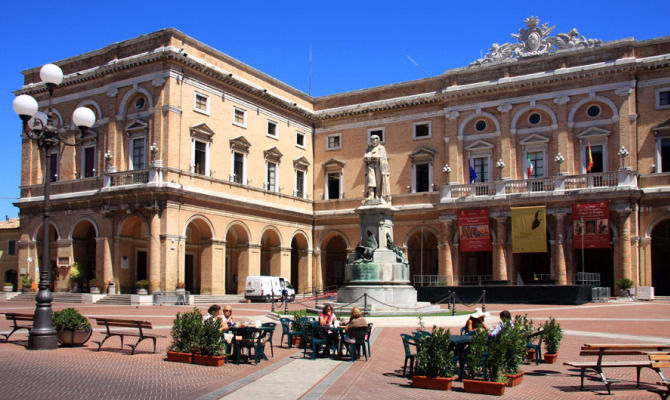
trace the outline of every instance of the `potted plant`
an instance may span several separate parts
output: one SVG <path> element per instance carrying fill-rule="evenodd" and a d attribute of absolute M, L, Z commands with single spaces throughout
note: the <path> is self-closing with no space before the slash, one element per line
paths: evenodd
<path fill-rule="evenodd" d="M 634 286 L 634 282 L 631 280 L 627 278 L 622 278 L 618 280 L 617 279 L 616 284 L 619 288 L 619 296 L 627 297 L 630 296 L 630 289 Z"/>
<path fill-rule="evenodd" d="M 69 276 L 70 281 L 72 285 L 72 292 L 77 293 L 81 292 L 81 283 L 83 279 L 83 272 L 82 274 L 80 263 L 75 260 L 70 267 Z"/>
<path fill-rule="evenodd" d="M 52 322 L 54 327 L 58 333 L 59 342 L 64 346 L 81 346 L 87 342 L 92 333 L 91 325 L 87 318 L 81 314 L 74 308 L 67 308 L 62 310 L 54 312 L 52 318 Z"/>
<path fill-rule="evenodd" d="M 543 327 L 544 329 L 544 340 L 546 348 L 546 351 L 544 355 L 544 362 L 554 364 L 558 356 L 558 350 L 563 334 L 560 324 L 558 324 L 554 318 L 550 317 L 549 321 L 546 321 Z"/>
<path fill-rule="evenodd" d="M 25 275 L 20 278 L 21 287 L 23 292 L 34 292 L 34 290 L 32 286 L 33 282 L 33 278 L 29 275 Z"/>
<path fill-rule="evenodd" d="M 195 308 L 190 312 L 178 313 L 175 318 L 171 330 L 171 336 L 172 342 L 167 351 L 167 357 L 168 361 L 192 363 L 192 353 L 196 351 L 199 345 L 202 327 L 202 315 L 199 309 Z"/>
<path fill-rule="evenodd" d="M 420 350 L 416 356 L 417 366 L 416 373 L 412 377 L 413 387 L 442 390 L 450 390 L 454 379 L 454 372 L 455 366 L 453 350 L 450 350 L 450 331 L 433 326 L 431 335 L 421 337 L 419 346 Z"/>
<path fill-rule="evenodd" d="M 94 278 L 89 281 L 89 292 L 93 294 L 100 294 L 101 292 L 102 281 L 98 278 Z"/>
<path fill-rule="evenodd" d="M 149 285 L 149 281 L 147 280 L 139 280 L 136 282 L 137 294 L 140 295 L 147 295 L 148 293 Z"/>
<path fill-rule="evenodd" d="M 503 368 L 504 346 L 499 345 L 499 341 L 494 338 L 489 338 L 488 331 L 482 330 L 475 334 L 471 343 L 469 352 L 467 356 L 467 361 L 464 373 L 466 379 L 463 379 L 463 387 L 466 392 L 475 393 L 497 395 L 503 395 L 505 390 L 506 385 L 505 380 L 502 374 Z"/>
<path fill-rule="evenodd" d="M 221 332 L 221 318 L 208 318 L 203 321 L 201 331 L 199 344 L 200 354 L 197 353 L 193 355 L 195 364 L 210 366 L 222 366 L 225 361 L 225 357 L 223 353 L 225 342 L 223 335 Z"/>
<path fill-rule="evenodd" d="M 307 316 L 306 310 L 297 310 L 292 312 L 293 318 L 293 322 L 291 325 L 291 330 L 295 333 L 292 337 L 292 345 L 299 347 L 302 343 L 302 336 L 300 336 L 300 332 L 302 332 L 301 319 Z"/>
<path fill-rule="evenodd" d="M 521 383 L 523 378 L 524 373 L 519 367 L 523 362 L 526 357 L 527 353 L 526 341 L 523 332 L 524 328 L 522 318 L 523 317 L 517 316 L 514 323 L 504 325 L 497 338 L 503 362 L 503 373 L 507 380 L 507 386 L 515 386 Z"/>
<path fill-rule="evenodd" d="M 529 318 L 527 314 L 525 314 L 522 316 L 517 315 L 515 318 L 515 325 L 520 327 L 521 333 L 524 338 L 534 333 L 536 329 L 534 325 L 533 320 Z M 527 348 L 526 355 L 526 360 L 530 361 L 534 360 L 535 356 L 535 350 L 532 348 Z"/>
<path fill-rule="evenodd" d="M 12 292 L 13 290 L 13 284 L 10 282 L 3 282 L 3 291 L 6 292 Z"/>

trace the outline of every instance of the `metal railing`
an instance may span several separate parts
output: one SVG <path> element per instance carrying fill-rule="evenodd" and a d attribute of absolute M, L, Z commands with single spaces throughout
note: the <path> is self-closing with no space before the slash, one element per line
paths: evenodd
<path fill-rule="evenodd" d="M 457 285 L 481 285 L 485 281 L 489 281 L 493 280 L 493 275 L 455 275 L 453 280 L 459 284 Z"/>
<path fill-rule="evenodd" d="M 447 275 L 427 275 L 415 274 L 413 277 L 413 282 L 415 286 L 447 286 Z"/>
<path fill-rule="evenodd" d="M 110 186 L 120 186 L 136 184 L 145 184 L 149 182 L 149 169 L 144 169 L 142 170 L 135 170 L 112 173 L 108 173 L 110 180 Z"/>
<path fill-rule="evenodd" d="M 575 275 L 575 280 L 574 280 L 577 285 L 592 286 L 600 286 L 600 273 L 584 272 L 577 272 Z"/>
<path fill-rule="evenodd" d="M 611 295 L 611 291 L 610 287 L 592 287 L 591 290 L 591 300 L 594 302 L 604 302 L 608 301 Z"/>

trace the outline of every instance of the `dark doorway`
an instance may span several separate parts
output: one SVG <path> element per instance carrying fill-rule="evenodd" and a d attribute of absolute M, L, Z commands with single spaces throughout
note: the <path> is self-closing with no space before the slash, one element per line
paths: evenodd
<path fill-rule="evenodd" d="M 14 290 L 18 290 L 18 278 L 16 270 L 9 270 L 5 271 L 4 281 L 13 284 Z"/>
<path fill-rule="evenodd" d="M 297 242 L 294 237 L 291 243 L 291 268 L 290 281 L 296 290 L 300 290 L 299 283 L 299 269 L 300 253 Z"/>
<path fill-rule="evenodd" d="M 344 269 L 346 262 L 346 243 L 341 237 L 336 236 L 327 243 L 324 259 L 325 263 L 325 271 L 323 271 L 324 281 L 325 288 L 338 287 L 344 282 Z"/>
<path fill-rule="evenodd" d="M 651 262 L 652 266 L 652 285 L 654 288 L 654 294 L 658 296 L 670 296 L 670 268 L 667 261 L 670 260 L 670 221 L 663 221 L 654 228 L 652 232 L 652 258 Z"/>
<path fill-rule="evenodd" d="M 472 284 L 477 285 L 483 280 L 493 279 L 493 259 L 491 251 L 486 251 L 482 252 L 460 252 L 461 264 L 459 269 L 458 282 L 461 285 L 465 285 Z"/>
<path fill-rule="evenodd" d="M 137 251 L 137 257 L 136 268 L 137 280 L 147 280 L 147 255 L 146 251 Z"/>
<path fill-rule="evenodd" d="M 185 259 L 185 289 L 192 294 L 197 294 L 195 290 L 193 277 L 194 271 L 194 256 L 191 254 L 186 254 Z"/>
<path fill-rule="evenodd" d="M 614 291 L 614 279 L 613 248 L 608 248 L 604 249 L 584 249 L 584 268 L 582 269 L 582 249 L 576 249 L 573 253 L 573 258 L 576 272 L 599 273 L 600 275 L 600 287 L 611 287 Z"/>

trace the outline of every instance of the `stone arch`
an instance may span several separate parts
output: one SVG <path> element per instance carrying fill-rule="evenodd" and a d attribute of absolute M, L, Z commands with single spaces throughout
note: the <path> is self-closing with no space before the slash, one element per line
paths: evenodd
<path fill-rule="evenodd" d="M 213 261 L 213 250 L 212 241 L 215 237 L 212 223 L 204 216 L 197 214 L 192 216 L 185 222 L 183 231 L 184 243 L 184 257 L 183 264 L 184 268 L 179 270 L 177 283 L 183 283 L 186 290 L 194 294 L 199 294 L 204 293 L 211 294 L 213 289 L 213 273 L 212 269 Z"/>
<path fill-rule="evenodd" d="M 96 239 L 98 236 L 98 228 L 96 222 L 89 217 L 82 217 L 73 224 L 69 237 L 71 241 L 71 248 L 72 260 L 79 263 L 82 275 L 84 279 L 84 287 L 88 287 L 87 283 L 90 279 L 97 278 L 102 280 L 102 268 L 98 268 L 97 264 L 96 243 Z"/>
<path fill-rule="evenodd" d="M 118 280 L 121 293 L 134 293 L 135 289 L 135 283 L 139 280 L 148 280 L 149 274 L 148 268 L 149 266 L 148 258 L 149 240 L 149 224 L 145 216 L 140 213 L 131 213 L 123 217 L 119 223 L 117 231 L 118 254 L 115 263 L 121 267 L 115 269 L 115 280 Z"/>
<path fill-rule="evenodd" d="M 345 267 L 347 260 L 349 245 L 346 235 L 339 231 L 330 231 L 325 233 L 320 244 L 321 263 L 320 268 L 321 282 L 317 282 L 317 286 L 321 285 L 322 287 L 327 288 L 335 286 L 339 287 L 345 281 Z"/>
<path fill-rule="evenodd" d="M 96 116 L 96 122 L 103 118 L 102 109 L 96 100 L 88 99 L 83 101 L 79 102 L 75 108 L 75 109 L 81 107 L 87 107 L 95 112 Z"/>
<path fill-rule="evenodd" d="M 99 235 L 99 228 L 97 223 L 94 219 L 89 216 L 83 216 L 78 219 L 73 223 L 70 231 L 67 237 L 71 240 L 73 238 L 73 234 L 78 224 L 83 221 L 87 221 L 91 224 L 95 231 L 95 236 L 98 237 Z"/>
<path fill-rule="evenodd" d="M 346 234 L 339 230 L 329 230 L 322 235 L 320 240 L 318 244 L 318 249 L 323 250 L 324 248 L 324 244 L 325 244 L 334 236 L 341 236 L 343 239 L 347 249 L 351 249 L 352 247 L 350 243 Z"/>
<path fill-rule="evenodd" d="M 655 289 L 655 295 L 662 296 L 666 296 L 670 295 L 670 267 L 668 267 L 667 261 L 670 256 L 670 218 L 666 214 L 664 219 L 657 218 L 654 222 L 653 227 L 650 233 L 651 241 L 651 284 Z"/>
<path fill-rule="evenodd" d="M 122 99 L 120 103 L 119 110 L 119 115 L 124 116 L 126 115 L 127 104 L 132 98 L 135 94 L 140 93 L 144 95 L 149 103 L 148 108 L 150 109 L 154 107 L 153 99 L 151 93 L 146 89 L 139 86 L 135 85 L 132 89 L 126 92 Z"/>
<path fill-rule="evenodd" d="M 527 112 L 531 110 L 535 110 L 535 109 L 543 111 L 549 115 L 551 119 L 551 123 L 552 127 L 557 127 L 557 118 L 553 110 L 549 107 L 543 104 L 536 104 L 532 105 L 528 105 L 523 107 L 517 111 L 511 121 L 510 128 L 513 131 L 517 129 L 517 125 L 520 118 Z"/>
<path fill-rule="evenodd" d="M 260 248 L 260 275 L 278 276 L 282 276 L 281 261 L 282 239 L 280 232 L 275 226 L 266 226 L 261 233 L 259 244 Z"/>
<path fill-rule="evenodd" d="M 249 268 L 251 233 L 247 225 L 238 219 L 229 223 L 226 228 L 224 238 L 226 247 L 224 272 L 225 278 L 225 294 L 243 294 L 245 289 L 245 282 L 246 278 L 250 273 Z"/>
<path fill-rule="evenodd" d="M 403 244 L 406 249 L 407 257 L 409 264 L 409 276 L 410 282 L 415 283 L 415 277 L 419 275 L 438 275 L 439 267 L 439 252 L 438 248 L 439 242 L 439 232 L 435 229 L 429 226 L 416 226 L 409 231 L 404 239 Z"/>
<path fill-rule="evenodd" d="M 290 280 L 295 287 L 296 291 L 304 290 L 310 288 L 312 279 L 311 278 L 310 247 L 309 236 L 301 230 L 298 230 L 293 233 L 290 243 L 291 249 L 291 261 Z"/>
<path fill-rule="evenodd" d="M 588 96 L 578 101 L 571 109 L 568 116 L 568 124 L 574 124 L 574 118 L 576 113 L 583 104 L 590 102 L 601 102 L 609 107 L 611 111 L 613 116 L 612 118 L 618 120 L 618 111 L 616 106 L 613 101 L 608 98 L 601 96 Z"/>
<path fill-rule="evenodd" d="M 487 132 L 487 134 L 495 133 L 499 133 L 501 131 L 500 124 L 498 120 L 493 114 L 486 112 L 479 111 L 472 114 L 464 118 L 460 124 L 458 130 L 458 135 L 459 137 L 463 136 L 465 128 L 470 121 L 474 119 L 483 117 L 491 120 L 495 125 L 495 132 Z"/>

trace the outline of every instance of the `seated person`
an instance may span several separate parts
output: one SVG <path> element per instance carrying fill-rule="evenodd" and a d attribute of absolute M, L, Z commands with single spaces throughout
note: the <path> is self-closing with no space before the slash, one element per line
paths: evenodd
<path fill-rule="evenodd" d="M 491 337 L 495 337 L 499 335 L 503 328 L 507 326 L 513 327 L 515 325 L 514 324 L 512 320 L 510 312 L 507 310 L 502 310 L 499 315 L 501 322 L 497 327 L 491 330 L 489 334 Z"/>
<path fill-rule="evenodd" d="M 351 337 L 346 333 L 352 328 L 367 327 L 368 323 L 364 317 L 362 317 L 362 313 L 358 307 L 352 307 L 349 321 L 344 329 L 345 333 L 343 340 L 347 343 L 355 343 L 355 338 Z"/>
<path fill-rule="evenodd" d="M 484 321 L 486 314 L 482 312 L 480 308 L 476 308 L 474 313 L 470 315 L 469 319 L 468 319 L 464 328 L 465 328 L 465 334 L 479 330 L 488 330 L 488 328 Z"/>
<path fill-rule="evenodd" d="M 323 308 L 322 312 L 319 316 L 319 326 L 333 326 L 335 325 L 336 317 L 331 306 L 329 304 L 325 304 Z"/>
<path fill-rule="evenodd" d="M 223 309 L 222 327 L 222 331 L 224 331 L 224 340 L 231 345 L 233 337 L 233 333 L 229 332 L 225 332 L 229 330 L 234 324 L 232 317 L 232 308 L 230 305 L 226 305 Z"/>

